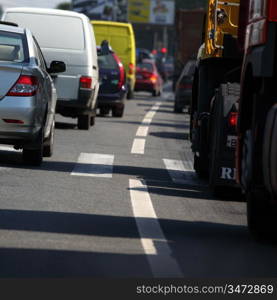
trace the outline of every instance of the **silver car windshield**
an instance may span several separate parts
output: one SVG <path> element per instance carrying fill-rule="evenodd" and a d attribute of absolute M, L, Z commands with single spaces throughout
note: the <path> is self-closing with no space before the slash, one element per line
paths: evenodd
<path fill-rule="evenodd" d="M 0 31 L 0 61 L 19 62 L 23 62 L 25 59 L 23 44 L 23 36 L 20 34 Z"/>

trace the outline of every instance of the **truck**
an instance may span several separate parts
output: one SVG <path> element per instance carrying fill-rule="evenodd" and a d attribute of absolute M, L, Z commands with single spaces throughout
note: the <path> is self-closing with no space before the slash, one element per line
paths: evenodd
<path fill-rule="evenodd" d="M 205 13 L 204 9 L 187 10 L 183 9 L 179 9 L 176 11 L 175 22 L 175 52 L 173 82 L 173 89 L 175 92 L 175 85 L 185 65 L 190 58 L 195 58 L 200 44 L 202 39 L 203 22 Z"/>
<path fill-rule="evenodd" d="M 215 0 L 209 0 L 206 21 L 204 39 L 198 54 L 198 63 L 193 82 L 193 99 L 190 119 L 192 148 L 194 152 L 194 167 L 199 176 L 208 176 L 211 189 L 223 188 L 223 193 L 226 186 L 239 187 L 246 200 L 247 208 L 247 222 L 249 231 L 254 237 L 276 239 L 277 235 L 277 81 L 277 0 L 230 0 L 226 2 Z"/>
<path fill-rule="evenodd" d="M 237 180 L 246 196 L 248 228 L 255 237 L 264 238 L 276 239 L 277 235 L 277 141 L 277 21 L 277 0 L 249 0 L 242 1 L 244 6 L 241 15 L 242 22 L 239 30 L 240 42 L 244 54 L 243 59 L 240 84 L 241 89 L 239 101 L 237 130 L 238 134 L 236 158 Z"/>
<path fill-rule="evenodd" d="M 239 185 L 236 181 L 236 176 L 235 159 L 237 136 L 236 127 L 238 112 L 238 101 L 240 93 L 240 76 L 243 57 L 243 52 L 238 43 L 238 36 L 240 1 L 238 0 L 221 1 L 215 0 L 209 0 L 205 20 L 202 43 L 197 56 L 197 63 L 193 80 L 192 94 L 192 98 L 190 110 L 190 137 L 192 150 L 194 154 L 194 168 L 199 177 L 204 178 L 208 178 L 211 191 L 217 196 L 221 196 L 226 192 L 226 188 L 239 189 Z"/>

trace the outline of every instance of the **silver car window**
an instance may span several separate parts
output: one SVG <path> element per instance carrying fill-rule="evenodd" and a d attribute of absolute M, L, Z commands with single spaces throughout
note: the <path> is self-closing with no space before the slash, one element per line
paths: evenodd
<path fill-rule="evenodd" d="M 20 34 L 13 33 L 9 32 L 0 31 L 0 61 L 2 61 L 23 62 L 25 59 L 23 44 L 23 36 Z"/>

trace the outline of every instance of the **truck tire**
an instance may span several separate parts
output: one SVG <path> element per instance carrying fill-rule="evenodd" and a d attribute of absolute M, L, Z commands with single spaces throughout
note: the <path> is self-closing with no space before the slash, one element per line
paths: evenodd
<path fill-rule="evenodd" d="M 268 192 L 262 187 L 258 187 L 253 181 L 254 173 L 253 175 L 254 146 L 252 129 L 248 129 L 244 135 L 243 140 L 242 148 L 241 179 L 242 185 L 246 195 L 247 207 L 247 219 L 248 229 L 250 233 L 254 238 L 261 239 L 272 239 L 277 236 L 277 217 L 276 208 L 270 202 L 270 196 Z"/>
<path fill-rule="evenodd" d="M 210 116 L 209 136 L 210 138 L 209 161 L 209 186 L 214 195 L 220 197 L 226 195 L 226 187 L 232 188 L 237 187 L 234 177 L 235 167 L 235 147 L 232 148 L 232 145 L 227 149 L 227 137 L 235 134 L 235 129 L 229 129 L 228 124 L 228 120 L 230 112 L 237 112 L 237 100 L 239 99 L 240 87 L 238 83 L 229 83 L 220 85 L 220 86 L 215 95 Z M 232 179 L 223 178 L 223 167 L 231 171 L 232 169 Z"/>
<path fill-rule="evenodd" d="M 277 216 L 276 207 L 273 207 L 270 203 L 270 197 L 266 190 L 262 189 L 256 189 L 252 187 L 248 189 L 246 196 L 247 206 L 247 219 L 248 229 L 251 235 L 255 238 L 260 240 L 264 240 L 277 241 Z"/>
<path fill-rule="evenodd" d="M 267 190 L 276 198 L 275 202 L 277 206 L 277 147 L 277 104 L 274 104 L 269 110 L 266 117 L 266 121 L 264 134 L 263 145 L 263 170 L 264 182 Z"/>
<path fill-rule="evenodd" d="M 199 157 L 196 153 L 194 156 L 194 167 L 195 171 L 199 178 L 207 178 L 209 173 L 208 156 L 207 142 L 206 141 L 208 133 L 208 116 L 202 117 L 201 124 L 198 129 L 199 139 Z"/>
<path fill-rule="evenodd" d="M 215 102 L 213 106 L 210 118 L 211 120 L 211 124 L 210 128 L 211 134 L 211 143 L 210 154 L 209 167 L 210 165 L 209 172 L 209 187 L 212 192 L 214 196 L 221 197 L 222 195 L 222 189 L 215 184 L 215 179 L 217 172 L 217 167 L 218 169 L 217 162 L 219 138 L 219 130 L 217 122 L 218 120 L 216 112 L 217 111 L 216 106 L 218 105 L 218 101 L 216 99 Z"/>

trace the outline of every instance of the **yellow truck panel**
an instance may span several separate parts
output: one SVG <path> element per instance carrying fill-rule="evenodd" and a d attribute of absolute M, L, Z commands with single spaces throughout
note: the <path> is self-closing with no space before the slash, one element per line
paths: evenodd
<path fill-rule="evenodd" d="M 208 8 L 207 12 L 205 34 L 205 48 L 202 53 L 203 57 L 201 58 L 218 57 L 222 57 L 224 46 L 224 36 L 228 34 L 232 36 L 233 38 L 237 38 L 239 18 L 240 0 L 231 0 L 225 1 L 213 0 L 209 0 Z"/>
<path fill-rule="evenodd" d="M 107 21 L 101 21 L 95 20 L 91 21 L 94 31 L 97 45 L 101 45 L 102 40 L 107 40 L 115 52 L 121 60 L 124 66 L 126 72 L 127 80 L 129 84 L 132 91 L 134 90 L 135 80 L 136 53 L 135 37 L 132 25 L 130 23 L 126 23 Z"/>

